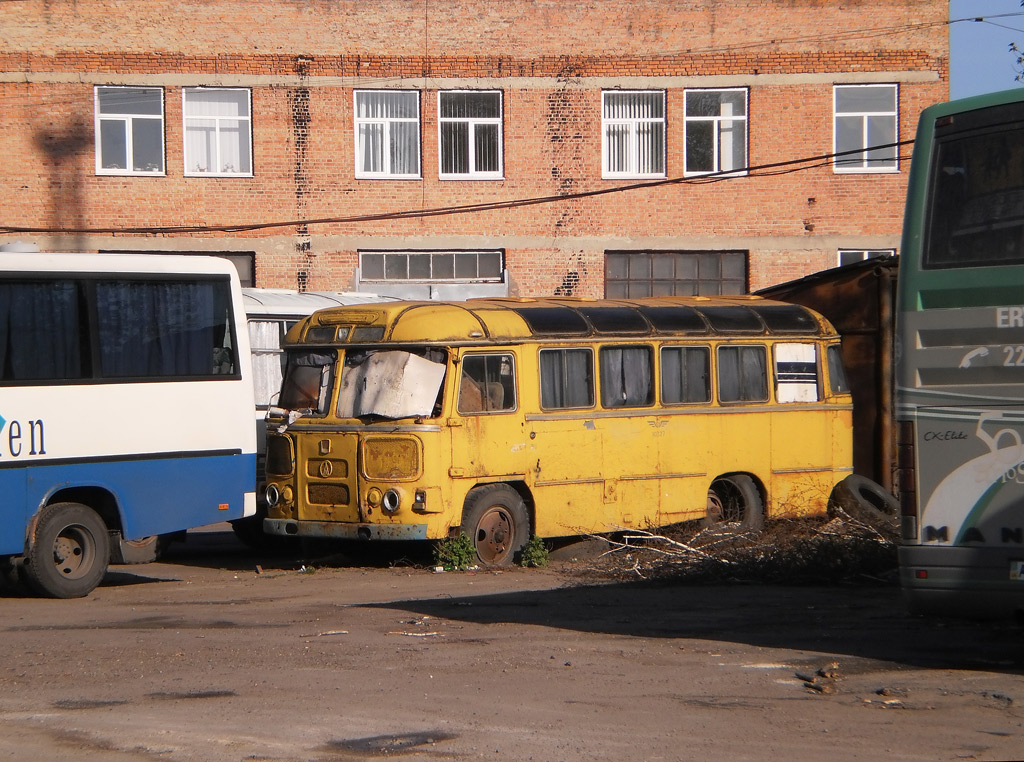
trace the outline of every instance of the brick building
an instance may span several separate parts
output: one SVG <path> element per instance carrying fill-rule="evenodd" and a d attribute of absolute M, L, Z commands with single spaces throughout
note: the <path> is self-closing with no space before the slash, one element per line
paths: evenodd
<path fill-rule="evenodd" d="M 248 282 L 259 286 L 443 296 L 481 294 L 614 296 L 623 294 L 744 292 L 898 246 L 908 163 L 906 147 L 820 158 L 826 155 L 911 138 L 920 109 L 948 97 L 947 3 L 941 0 L 343 0 L 23 0 L 0 3 L 0 242 L 29 241 L 44 250 L 195 252 L 231 256 Z"/>

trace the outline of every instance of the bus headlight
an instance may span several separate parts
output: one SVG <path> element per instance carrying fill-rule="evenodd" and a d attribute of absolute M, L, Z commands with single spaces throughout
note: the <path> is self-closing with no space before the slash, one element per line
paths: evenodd
<path fill-rule="evenodd" d="M 400 496 L 397 491 L 393 489 L 388 489 L 383 496 L 381 506 L 381 510 L 387 515 L 393 515 L 397 513 L 400 507 Z"/>
<path fill-rule="evenodd" d="M 277 505 L 280 500 L 280 492 L 275 484 L 268 484 L 265 490 L 265 499 L 268 506 L 273 507 Z"/>

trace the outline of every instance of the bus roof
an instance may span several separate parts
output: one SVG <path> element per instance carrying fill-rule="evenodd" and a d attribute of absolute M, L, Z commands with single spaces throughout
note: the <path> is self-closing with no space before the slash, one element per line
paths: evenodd
<path fill-rule="evenodd" d="M 36 272 L 69 273 L 146 273 L 185 274 L 237 274 L 234 265 L 226 259 L 207 255 L 182 255 L 126 253 L 32 252 L 1 251 L 0 256 L 0 273 L 32 273 Z"/>
<path fill-rule="evenodd" d="M 371 303 L 395 299 L 391 297 L 384 297 L 374 294 L 354 292 L 301 292 L 290 289 L 247 288 L 242 288 L 245 311 L 250 316 L 271 316 L 296 317 L 309 315 L 317 310 L 338 306 Z"/>
<path fill-rule="evenodd" d="M 597 300 L 581 298 L 552 298 L 530 299 L 505 298 L 475 299 L 462 302 L 390 302 L 334 308 L 319 311 L 290 330 L 286 343 L 313 345 L 395 343 L 470 343 L 577 338 L 629 338 L 679 336 L 805 336 L 828 337 L 837 335 L 833 327 L 816 312 L 801 306 L 747 295 L 714 297 L 664 297 L 630 300 Z"/>

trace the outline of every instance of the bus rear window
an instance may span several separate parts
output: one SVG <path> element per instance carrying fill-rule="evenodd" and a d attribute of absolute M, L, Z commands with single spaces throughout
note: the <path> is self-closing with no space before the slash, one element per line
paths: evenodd
<path fill-rule="evenodd" d="M 1024 264 L 1024 129 L 1002 129 L 968 135 L 951 136 L 938 142 L 935 149 L 930 187 L 931 204 L 927 212 L 927 233 L 922 266 L 931 269 Z"/>

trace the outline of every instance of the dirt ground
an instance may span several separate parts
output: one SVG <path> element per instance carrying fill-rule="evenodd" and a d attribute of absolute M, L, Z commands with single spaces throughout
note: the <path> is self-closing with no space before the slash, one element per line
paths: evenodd
<path fill-rule="evenodd" d="M 570 550 L 546 569 L 436 573 L 422 559 L 356 564 L 306 563 L 296 556 L 260 554 L 244 549 L 223 526 L 191 534 L 159 564 L 113 567 L 101 587 L 85 600 L 37 600 L 10 588 L 0 593 L 0 759 L 209 762 L 256 760 L 325 762 L 379 758 L 410 760 L 917 760 L 1003 760 L 1024 758 L 1024 630 L 1015 625 L 912 618 L 904 612 L 897 587 L 885 584 L 777 585 L 608 580 L 588 572 L 591 563 Z"/>

